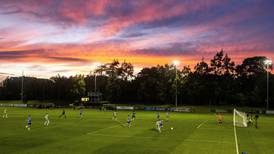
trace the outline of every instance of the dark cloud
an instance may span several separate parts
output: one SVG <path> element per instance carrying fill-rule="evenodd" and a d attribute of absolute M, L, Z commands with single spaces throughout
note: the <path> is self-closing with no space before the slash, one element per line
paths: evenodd
<path fill-rule="evenodd" d="M 69 57 L 57 56 L 53 56 L 49 53 L 54 50 L 37 49 L 33 49 L 35 50 L 26 50 L 8 51 L 0 51 L 0 60 L 11 60 L 22 59 L 26 59 L 31 58 L 29 59 L 36 58 L 38 58 L 33 60 L 38 60 L 38 61 L 42 59 L 51 61 L 56 62 L 88 62 L 87 60 L 79 58 Z M 39 67 L 39 65 L 35 65 L 32 67 L 37 66 Z"/>
<path fill-rule="evenodd" d="M 79 58 L 67 57 L 47 57 L 48 59 L 52 59 L 57 61 L 70 62 L 90 62 L 90 61 L 83 59 Z"/>
<path fill-rule="evenodd" d="M 196 54 L 197 50 L 197 46 L 196 43 L 192 43 L 186 42 L 184 43 L 171 43 L 166 46 L 167 47 L 156 48 L 152 48 L 140 49 L 133 51 L 133 53 L 138 54 L 153 55 L 164 56 L 185 55 L 189 55 Z"/>
<path fill-rule="evenodd" d="M 126 31 L 124 32 L 120 35 L 122 38 L 134 38 L 144 36 L 147 34 L 143 32 L 133 32 L 127 31 L 129 32 Z"/>
<path fill-rule="evenodd" d="M 35 49 L 33 50 L 25 50 L 9 51 L 0 51 L 0 60 L 3 59 L 1 60 L 13 59 L 17 59 L 29 57 L 35 57 L 39 56 L 39 57 L 44 55 L 46 52 L 46 50 L 42 49 Z"/>

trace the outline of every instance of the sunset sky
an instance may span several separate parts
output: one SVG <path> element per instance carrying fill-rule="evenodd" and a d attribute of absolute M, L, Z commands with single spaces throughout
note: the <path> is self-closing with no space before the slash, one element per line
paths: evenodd
<path fill-rule="evenodd" d="M 269 0 L 87 0 L 0 0 L 0 75 L 9 74 L 19 75 L 23 69 L 28 76 L 47 77 L 59 74 L 64 75 L 73 75 L 79 73 L 88 74 L 92 68 L 92 62 L 106 63 L 116 59 L 133 63 L 137 72 L 143 67 L 169 63 L 174 59 L 181 60 L 181 67 L 188 64 L 192 67 L 204 57 L 206 61 L 210 61 L 216 52 L 222 49 L 238 64 L 246 57 L 262 55 L 274 60 L 274 0 Z"/>

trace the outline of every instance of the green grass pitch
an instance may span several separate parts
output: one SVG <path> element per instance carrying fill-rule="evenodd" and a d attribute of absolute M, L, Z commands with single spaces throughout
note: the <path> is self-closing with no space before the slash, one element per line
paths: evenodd
<path fill-rule="evenodd" d="M 8 108 L 9 119 L 0 118 L 0 154 L 13 153 L 17 153 L 28 154 L 26 153 L 41 154 L 45 153 L 54 154 L 97 153 L 111 154 L 122 153 L 132 154 L 137 153 L 159 154 L 163 153 L 194 154 L 236 154 L 234 132 L 232 122 L 232 114 L 224 114 L 224 123 L 221 125 L 217 125 L 215 119 L 215 114 L 170 113 L 170 122 L 164 122 L 164 129 L 162 133 L 158 133 L 155 129 L 156 112 L 144 111 L 137 111 L 136 114 L 137 119 L 133 122 L 132 128 L 123 127 L 120 123 L 112 120 L 112 111 L 102 111 L 85 109 L 84 118 L 80 121 L 79 114 L 79 110 L 66 109 L 67 119 L 57 118 L 61 113 L 62 109 L 52 109 L 48 110 L 44 109 L 16 108 Z M 268 116 L 261 116 L 259 119 L 259 128 L 250 127 L 246 128 L 237 128 L 237 133 L 240 152 L 245 151 L 249 154 L 269 154 L 274 153 L 274 117 Z M 128 115 L 131 111 L 118 111 L 118 120 L 125 123 Z M 28 114 L 31 114 L 33 122 L 32 128 L 29 132 L 25 127 Z M 47 127 L 43 127 L 44 115 L 48 111 L 51 124 Z M 165 113 L 161 112 L 161 117 L 165 118 Z M 0 114 L 4 109 L 0 107 Z M 169 129 L 173 126 L 174 130 Z"/>

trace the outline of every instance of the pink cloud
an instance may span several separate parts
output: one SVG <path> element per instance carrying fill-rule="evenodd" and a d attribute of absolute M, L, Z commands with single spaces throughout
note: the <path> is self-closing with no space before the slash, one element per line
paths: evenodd
<path fill-rule="evenodd" d="M 243 58 L 253 56 L 264 55 L 274 59 L 273 55 L 274 49 L 272 32 L 261 32 L 267 24 L 261 27 L 251 26 L 245 23 L 242 27 L 237 24 L 245 20 L 249 21 L 258 18 L 264 17 L 268 13 L 261 8 L 255 5 L 247 9 L 236 7 L 221 15 L 214 14 L 212 18 L 194 21 L 183 18 L 190 14 L 198 17 L 198 19 L 206 17 L 209 10 L 221 6 L 228 7 L 231 1 L 212 0 L 194 1 L 186 1 L 164 0 L 155 1 L 141 0 L 126 1 L 106 0 L 96 0 L 82 1 L 70 0 L 60 1 L 48 0 L 42 1 L 30 0 L 23 3 L 19 1 L 0 1 L 0 14 L 7 19 L 12 20 L 10 27 L 0 28 L 0 52 L 14 52 L 14 60 L 11 55 L 0 58 L 0 62 L 23 63 L 30 63 L 35 62 L 43 64 L 48 63 L 70 63 L 81 61 L 84 65 L 94 60 L 98 60 L 108 62 L 115 58 L 122 60 L 124 59 L 139 66 L 148 66 L 169 63 L 172 59 L 177 58 L 183 61 L 185 65 L 189 65 L 194 66 L 203 56 L 208 60 L 212 58 L 216 52 L 222 48 L 239 64 Z M 130 31 L 145 33 L 145 34 L 135 38 L 126 38 L 116 34 Z M 84 30 L 83 35 L 91 36 L 82 38 L 76 43 L 71 43 L 74 38 L 82 34 L 77 30 Z M 17 52 L 36 49 L 41 49 L 42 52 L 30 54 L 23 54 Z M 177 17 L 176 24 L 171 26 L 167 23 L 161 23 Z M 203 9 L 207 10 L 203 14 L 199 14 Z M 182 19 L 186 21 L 183 23 L 177 21 Z M 69 38 L 63 33 L 68 32 Z M 151 26 L 148 28 L 142 28 L 147 25 Z M 157 25 L 159 21 L 161 24 Z"/>

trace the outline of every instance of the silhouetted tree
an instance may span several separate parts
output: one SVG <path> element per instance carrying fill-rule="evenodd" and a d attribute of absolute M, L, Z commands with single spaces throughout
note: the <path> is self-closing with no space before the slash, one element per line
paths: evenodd
<path fill-rule="evenodd" d="M 175 84 L 177 80 L 178 96 L 178 104 L 189 105 L 227 105 L 250 106 L 265 106 L 266 92 L 266 67 L 264 63 L 266 57 L 260 56 L 247 58 L 243 60 L 242 64 L 236 66 L 229 56 L 222 49 L 210 61 L 210 65 L 202 59 L 194 68 L 193 72 L 189 66 L 185 66 L 175 74 L 175 67 L 171 65 L 158 65 L 154 67 L 145 67 L 134 77 L 134 69 L 132 64 L 127 62 L 120 63 L 118 60 L 100 66 L 96 71 L 97 91 L 103 92 L 103 99 L 108 100 L 114 103 L 130 103 L 153 104 L 174 104 L 175 100 Z M 79 100 L 81 96 L 86 96 L 89 91 L 94 91 L 94 86 L 95 76 L 91 74 L 86 76 L 82 75 L 78 75 L 67 77 L 58 75 L 48 79 L 40 79 L 32 77 L 24 77 L 24 100 L 56 100 L 61 101 L 65 104 L 71 103 Z M 5 80 L 0 88 L 0 99 L 4 100 L 21 99 L 21 77 L 10 77 Z M 270 102 L 274 101 L 274 76 L 270 73 Z M 269 107 L 273 107 L 272 102 Z"/>

